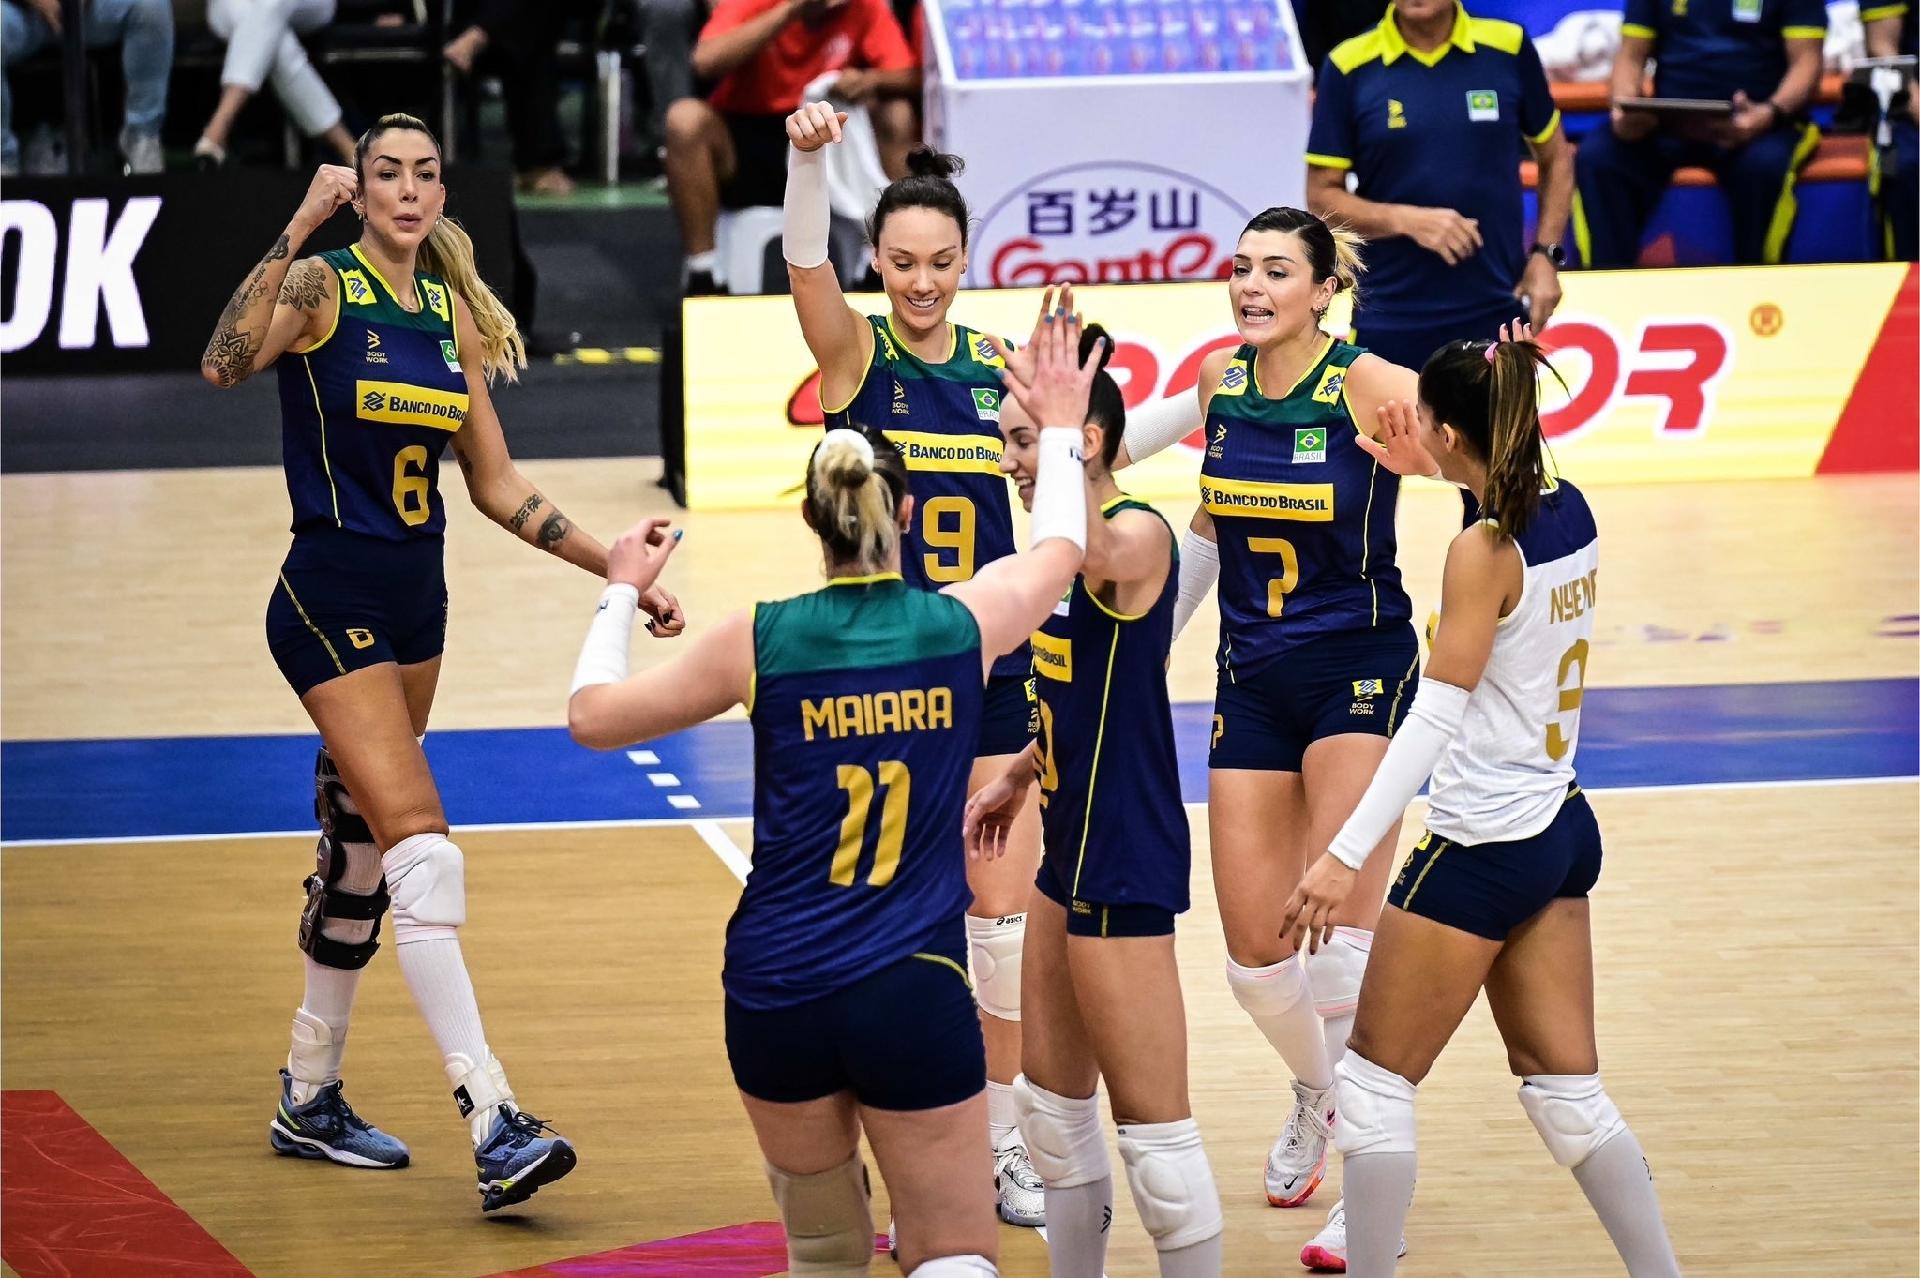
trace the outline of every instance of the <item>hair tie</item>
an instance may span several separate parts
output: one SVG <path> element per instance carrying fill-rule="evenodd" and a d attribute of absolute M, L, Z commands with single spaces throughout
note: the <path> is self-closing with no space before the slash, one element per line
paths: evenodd
<path fill-rule="evenodd" d="M 829 430 L 823 438 L 819 446 L 822 450 L 830 444 L 841 443 L 849 445 L 859 457 L 867 470 L 871 473 L 875 468 L 875 453 L 871 441 L 861 432 L 843 427 Z"/>
<path fill-rule="evenodd" d="M 1496 341 L 1490 341 L 1486 349 L 1485 354 L 1486 361 L 1491 365 L 1496 361 L 1496 353 L 1499 343 Z"/>

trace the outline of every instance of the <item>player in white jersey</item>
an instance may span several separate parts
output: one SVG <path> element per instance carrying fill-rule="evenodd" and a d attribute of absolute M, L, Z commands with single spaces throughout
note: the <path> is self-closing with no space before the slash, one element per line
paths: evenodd
<path fill-rule="evenodd" d="M 1289 901 L 1282 931 L 1317 948 L 1366 859 L 1431 774 L 1430 825 L 1393 887 L 1376 933 L 1348 1052 L 1336 1068 L 1336 1145 L 1344 1156 L 1344 1209 L 1301 1254 L 1308 1267 L 1376 1278 L 1394 1272 L 1415 1179 L 1415 1091 L 1483 987 L 1521 1086 L 1518 1098 L 1557 1163 L 1572 1170 L 1633 1278 L 1679 1274 L 1643 1152 L 1600 1082 L 1595 1039 L 1588 895 L 1602 864 L 1599 829 L 1573 774 L 1596 597 L 1598 545 L 1594 519 L 1578 488 L 1546 475 L 1537 405 L 1537 372 L 1546 362 L 1527 325 L 1517 324 L 1496 343 L 1455 341 L 1434 354 L 1421 373 L 1418 406 L 1398 403 L 1381 412 L 1386 434 L 1417 437 L 1448 479 L 1469 491 L 1476 514 L 1448 549 L 1438 627 L 1416 699 L 1358 807 Z"/>

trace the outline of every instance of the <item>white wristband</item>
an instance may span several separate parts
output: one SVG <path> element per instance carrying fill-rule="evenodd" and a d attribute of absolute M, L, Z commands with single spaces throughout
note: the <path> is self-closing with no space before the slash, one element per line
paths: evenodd
<path fill-rule="evenodd" d="M 1083 434 L 1080 428 L 1054 426 L 1040 429 L 1038 443 L 1038 459 L 1030 524 L 1030 547 L 1052 538 L 1068 540 L 1084 553 L 1086 543 L 1086 485 L 1082 447 Z"/>
<path fill-rule="evenodd" d="M 1136 463 L 1175 444 L 1203 425 L 1197 398 L 1191 392 L 1151 400 L 1127 413 L 1123 438 L 1130 460 Z"/>
<path fill-rule="evenodd" d="M 569 697 L 588 686 L 621 682 L 628 676 L 631 635 L 639 604 L 639 591 L 629 583 L 613 583 L 604 590 L 578 659 Z"/>
<path fill-rule="evenodd" d="M 1387 752 L 1361 800 L 1328 849 L 1336 859 L 1358 871 L 1406 809 L 1433 771 L 1448 743 L 1459 731 L 1471 695 L 1467 690 L 1435 680 L 1423 678 L 1406 721 L 1394 733 Z"/>
<path fill-rule="evenodd" d="M 805 269 L 820 266 L 828 260 L 831 213 L 824 148 L 804 153 L 790 147 L 788 171 L 783 206 L 783 254 L 788 264 Z"/>
<path fill-rule="evenodd" d="M 1178 590 L 1173 619 L 1173 635 L 1176 639 L 1215 584 L 1220 572 L 1219 552 L 1216 542 L 1189 528 L 1181 540 Z"/>

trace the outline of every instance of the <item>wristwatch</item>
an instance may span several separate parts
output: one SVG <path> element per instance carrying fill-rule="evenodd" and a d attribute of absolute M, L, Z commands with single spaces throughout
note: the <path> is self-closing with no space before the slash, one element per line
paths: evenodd
<path fill-rule="evenodd" d="M 1529 254 L 1543 254 L 1556 269 L 1564 269 L 1567 261 L 1566 253 L 1562 245 L 1557 242 L 1551 243 L 1535 242 L 1530 247 Z"/>

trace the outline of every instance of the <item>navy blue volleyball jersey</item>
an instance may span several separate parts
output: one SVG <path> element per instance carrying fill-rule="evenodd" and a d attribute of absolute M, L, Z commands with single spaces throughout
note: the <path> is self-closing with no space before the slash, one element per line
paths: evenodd
<path fill-rule="evenodd" d="M 1786 39 L 1824 40 L 1827 23 L 1826 0 L 1625 0 L 1621 33 L 1653 41 L 1655 95 L 1665 97 L 1728 99 L 1738 90 L 1757 102 L 1770 97 L 1780 86 L 1787 69 Z"/>
<path fill-rule="evenodd" d="M 1164 585 L 1150 609 L 1139 615 L 1118 614 L 1089 591 L 1081 575 L 1033 638 L 1035 679 L 1041 704 L 1040 772 L 1044 851 L 1072 898 L 1110 905 L 1151 905 L 1179 912 L 1189 907 L 1190 839 L 1181 794 L 1166 676 L 1179 578 L 1177 546 Z M 1131 509 L 1160 512 L 1124 494 L 1101 507 L 1106 519 Z"/>
<path fill-rule="evenodd" d="M 292 531 L 329 526 L 389 540 L 443 536 L 446 510 L 438 489 L 439 460 L 446 446 L 464 422 L 469 406 L 467 383 L 460 366 L 455 314 L 457 295 L 443 280 L 420 272 L 413 277 L 419 311 L 404 310 L 391 286 L 355 246 L 318 255 L 337 274 L 335 323 L 320 343 L 306 352 L 283 354 L 277 365 L 283 436 L 283 461 L 293 511 Z"/>
<path fill-rule="evenodd" d="M 1344 389 L 1348 368 L 1366 351 L 1331 339 L 1325 352 L 1292 387 L 1271 398 L 1259 387 L 1253 346 L 1237 349 L 1209 403 L 1201 478 L 1201 503 L 1214 519 L 1219 544 L 1221 628 L 1218 668 L 1229 677 L 1251 676 L 1302 643 L 1324 636 L 1406 622 L 1412 613 L 1395 560 L 1395 515 L 1400 480 L 1354 442 L 1358 433 Z"/>
<path fill-rule="evenodd" d="M 938 932 L 957 926 L 968 903 L 961 821 L 980 724 L 983 692 L 979 629 L 970 611 L 949 595 L 915 589 L 895 574 L 837 579 L 820 591 L 755 608 L 753 623 L 755 672 L 749 712 L 755 741 L 754 843 L 750 875 L 728 930 L 723 984 L 729 997 L 749 1009 L 789 1006 L 828 994 L 927 947 Z"/>
<path fill-rule="evenodd" d="M 823 409 L 826 427 L 863 426 L 884 431 L 904 456 L 916 502 L 909 534 L 901 548 L 902 574 L 909 583 L 934 591 L 949 583 L 970 580 L 983 565 L 1015 552 L 1009 485 L 998 469 L 1003 454 L 999 420 L 1004 362 L 985 335 L 951 324 L 952 343 L 946 360 L 933 364 L 919 358 L 893 330 L 890 316 L 868 316 L 874 338 L 871 359 L 860 386 L 844 406 Z M 993 676 L 1026 676 L 1030 657 L 1024 647 L 995 660 Z"/>

